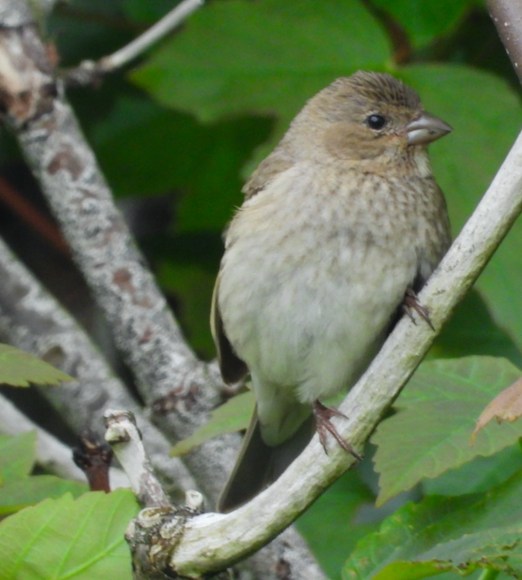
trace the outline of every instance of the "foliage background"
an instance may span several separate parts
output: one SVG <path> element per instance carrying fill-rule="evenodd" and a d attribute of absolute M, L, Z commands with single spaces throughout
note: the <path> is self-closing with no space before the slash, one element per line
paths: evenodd
<path fill-rule="evenodd" d="M 362 69 L 393 72 L 419 91 L 426 109 L 453 125 L 454 133 L 430 147 L 435 174 L 447 197 L 453 229 L 456 235 L 482 195 L 519 131 L 522 112 L 519 84 L 484 5 L 480 0 L 286 0 L 213 0 L 192 17 L 183 28 L 149 52 L 131 68 L 104 80 L 98 87 L 70 90 L 69 95 L 109 182 L 130 221 L 195 350 L 206 359 L 215 355 L 207 322 L 212 288 L 222 250 L 221 234 L 234 209 L 241 203 L 241 183 L 258 160 L 272 148 L 304 101 L 336 78 Z M 476 355 L 507 358 L 516 366 L 522 365 L 522 311 L 520 301 L 522 226 L 517 224 L 433 348 L 429 357 L 439 360 Z M 370 462 L 374 448 L 369 445 L 364 463 L 355 472 L 345 475 L 301 520 L 299 525 L 331 578 L 337 578 L 356 541 L 372 531 L 406 499 L 402 495 L 379 508 L 373 507 L 378 485 Z M 74 0 L 62 6 L 43 24 L 64 68 L 86 59 L 96 59 L 121 47 L 168 11 L 175 2 L 164 0 Z M 425 492 L 453 496 L 487 490 L 494 484 L 501 484 L 522 467 L 519 449 L 505 443 L 499 454 L 484 459 L 500 449 L 473 452 L 468 459 L 443 462 L 436 479 L 424 468 L 412 480 L 419 483 L 406 498 L 420 499 Z M 6 207 L 0 220 L 0 231 L 94 333 L 89 298 L 69 259 L 36 235 Z M 460 399 L 449 375 L 468 378 L 468 391 L 482 384 L 498 359 L 480 358 L 456 369 L 445 363 L 429 372 L 446 378 L 441 389 L 453 409 L 462 402 L 467 421 L 476 411 Z M 4 177 L 40 207 L 39 198 L 10 136 L 1 133 L 0 162 Z M 422 425 L 399 424 L 403 443 L 418 429 L 440 428 L 440 415 L 433 415 L 433 407 L 416 409 Z M 487 385 L 494 386 L 491 397 L 510 381 L 498 379 L 508 368 L 504 366 Z M 466 420 L 456 418 L 456 431 Z M 448 572 L 443 578 L 456 578 L 456 572 Z"/>

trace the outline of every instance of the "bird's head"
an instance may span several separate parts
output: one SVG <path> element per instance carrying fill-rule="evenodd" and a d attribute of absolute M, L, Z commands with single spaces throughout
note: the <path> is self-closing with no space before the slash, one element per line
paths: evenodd
<path fill-rule="evenodd" d="M 425 155 L 426 145 L 450 132 L 452 128 L 439 118 L 426 112 L 417 93 L 401 81 L 388 74 L 360 71 L 348 77 L 339 78 L 312 98 L 293 122 L 290 132 L 302 143 L 307 140 L 310 146 L 303 149 L 320 156 L 323 152 L 335 159 L 373 163 L 374 169 L 385 169 L 387 165 Z"/>

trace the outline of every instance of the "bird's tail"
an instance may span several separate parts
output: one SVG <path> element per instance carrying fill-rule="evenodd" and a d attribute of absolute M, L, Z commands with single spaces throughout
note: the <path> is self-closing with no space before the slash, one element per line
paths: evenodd
<path fill-rule="evenodd" d="M 238 458 L 218 502 L 217 508 L 219 512 L 226 513 L 248 502 L 266 487 L 275 481 L 303 450 L 311 439 L 314 432 L 312 415 L 304 422 L 292 436 L 280 445 L 272 447 L 267 445 L 262 438 L 257 414 L 255 410 L 252 419 L 243 441 Z"/>

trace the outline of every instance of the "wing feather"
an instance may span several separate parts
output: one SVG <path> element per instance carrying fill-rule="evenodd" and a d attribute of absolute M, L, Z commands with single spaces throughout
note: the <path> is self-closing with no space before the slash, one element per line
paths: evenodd
<path fill-rule="evenodd" d="M 237 356 L 225 333 L 222 320 L 219 309 L 218 299 L 219 283 L 220 277 L 218 276 L 214 288 L 212 300 L 210 323 L 211 327 L 211 331 L 216 347 L 220 369 L 224 381 L 229 384 L 236 383 L 245 377 L 248 372 L 248 368 L 245 362 Z"/>

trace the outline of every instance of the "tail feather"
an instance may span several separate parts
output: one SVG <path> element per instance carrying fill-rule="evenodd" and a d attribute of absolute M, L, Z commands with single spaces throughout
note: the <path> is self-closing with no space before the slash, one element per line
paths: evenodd
<path fill-rule="evenodd" d="M 313 416 L 309 417 L 290 438 L 280 445 L 273 447 L 267 445 L 262 438 L 257 413 L 255 411 L 245 437 L 237 461 L 218 502 L 217 508 L 219 512 L 226 513 L 248 502 L 279 477 L 308 444 L 313 434 Z"/>

